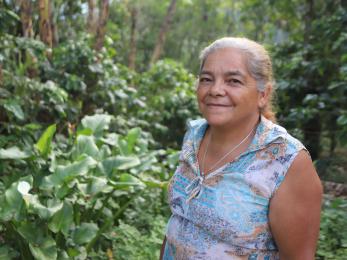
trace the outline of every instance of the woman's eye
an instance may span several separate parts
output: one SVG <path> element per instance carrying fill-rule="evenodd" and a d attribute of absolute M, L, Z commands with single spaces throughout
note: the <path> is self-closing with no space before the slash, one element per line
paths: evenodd
<path fill-rule="evenodd" d="M 228 83 L 233 84 L 242 84 L 242 82 L 240 80 L 236 79 L 232 78 L 234 79 L 231 79 L 227 80 Z"/>
<path fill-rule="evenodd" d="M 201 82 L 209 82 L 212 80 L 209 78 L 203 77 L 198 80 Z"/>

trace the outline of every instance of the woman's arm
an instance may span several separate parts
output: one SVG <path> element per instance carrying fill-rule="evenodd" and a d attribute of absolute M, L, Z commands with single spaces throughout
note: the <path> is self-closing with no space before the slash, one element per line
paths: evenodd
<path fill-rule="evenodd" d="M 319 233 L 322 190 L 321 183 L 308 154 L 304 151 L 300 151 L 294 160 L 286 175 L 285 179 L 276 192 L 270 203 L 270 210 L 269 215 L 271 231 L 274 237 L 279 250 L 281 260 L 309 260 L 314 259 L 316 249 L 316 245 Z"/>
<path fill-rule="evenodd" d="M 161 247 L 160 254 L 160 260 L 164 259 L 163 258 L 164 251 L 166 242 L 166 236 L 165 236 Z"/>

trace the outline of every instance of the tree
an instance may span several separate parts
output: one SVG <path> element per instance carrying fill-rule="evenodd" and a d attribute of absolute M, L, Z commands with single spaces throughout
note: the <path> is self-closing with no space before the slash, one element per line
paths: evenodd
<path fill-rule="evenodd" d="M 162 24 L 157 40 L 155 46 L 152 56 L 150 60 L 150 64 L 152 64 L 158 60 L 162 52 L 163 46 L 165 42 L 166 36 L 167 33 L 171 24 L 174 14 L 176 6 L 176 0 L 171 0 L 170 4 L 167 10 L 167 13 Z"/>
<path fill-rule="evenodd" d="M 136 6 L 132 6 L 134 7 L 130 7 L 131 21 L 131 30 L 130 45 L 130 49 L 128 61 L 128 67 L 133 70 L 137 69 L 136 68 L 136 54 L 137 50 L 136 46 L 137 42 L 136 39 L 137 23 L 137 19 L 138 11 Z"/>
<path fill-rule="evenodd" d="M 50 23 L 52 34 L 52 45 L 57 46 L 58 42 L 59 42 L 59 38 L 57 22 L 57 17 L 59 14 L 56 9 L 55 11 L 56 5 L 56 1 L 51 1 L 50 4 Z"/>
<path fill-rule="evenodd" d="M 22 26 L 23 34 L 24 37 L 32 38 L 34 35 L 32 23 L 32 4 L 31 0 L 21 0 L 20 7 L 20 14 Z"/>
<path fill-rule="evenodd" d="M 102 0 L 101 7 L 101 11 L 99 17 L 98 26 L 96 32 L 96 37 L 95 50 L 100 51 L 103 46 L 105 36 L 106 32 L 106 24 L 108 19 L 109 11 L 109 0 Z"/>
<path fill-rule="evenodd" d="M 96 0 L 88 0 L 88 9 L 87 26 L 87 30 L 90 34 L 95 35 L 97 26 L 97 15 Z"/>
<path fill-rule="evenodd" d="M 48 45 L 51 49 L 53 41 L 53 40 L 51 24 L 51 16 L 50 11 L 51 13 L 50 6 L 50 1 L 48 0 L 40 0 L 38 1 L 39 5 L 39 12 L 40 20 L 39 24 L 40 36 L 41 41 Z"/>

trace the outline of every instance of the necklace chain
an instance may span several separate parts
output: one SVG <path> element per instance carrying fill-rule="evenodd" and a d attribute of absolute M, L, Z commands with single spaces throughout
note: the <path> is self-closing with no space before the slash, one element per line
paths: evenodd
<path fill-rule="evenodd" d="M 230 150 L 220 159 L 216 162 L 206 171 L 205 166 L 205 161 L 208 150 L 210 143 L 212 135 L 212 133 L 210 133 L 207 145 L 203 156 L 202 163 L 203 171 L 203 175 L 215 168 L 218 164 L 234 151 L 245 142 L 252 133 L 253 132 L 255 128 L 253 128 L 244 139 L 242 139 L 240 143 L 235 146 Z"/>

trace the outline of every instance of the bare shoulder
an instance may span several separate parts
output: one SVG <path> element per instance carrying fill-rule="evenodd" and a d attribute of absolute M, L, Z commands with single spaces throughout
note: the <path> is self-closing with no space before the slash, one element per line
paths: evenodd
<path fill-rule="evenodd" d="M 315 251 L 319 231 L 322 189 L 321 183 L 310 157 L 306 151 L 302 150 L 296 156 L 286 175 L 285 179 L 276 192 L 270 203 L 270 209 L 269 216 L 271 229 L 283 259 L 313 259 Z"/>
<path fill-rule="evenodd" d="M 314 167 L 310 156 L 305 150 L 301 150 L 297 155 L 294 160 L 287 173 L 284 181 L 280 187 L 278 193 L 284 193 L 288 192 L 288 196 L 298 196 L 302 198 L 301 196 L 304 195 L 308 197 L 320 197 L 322 193 L 322 186 L 320 180 L 316 171 Z"/>

